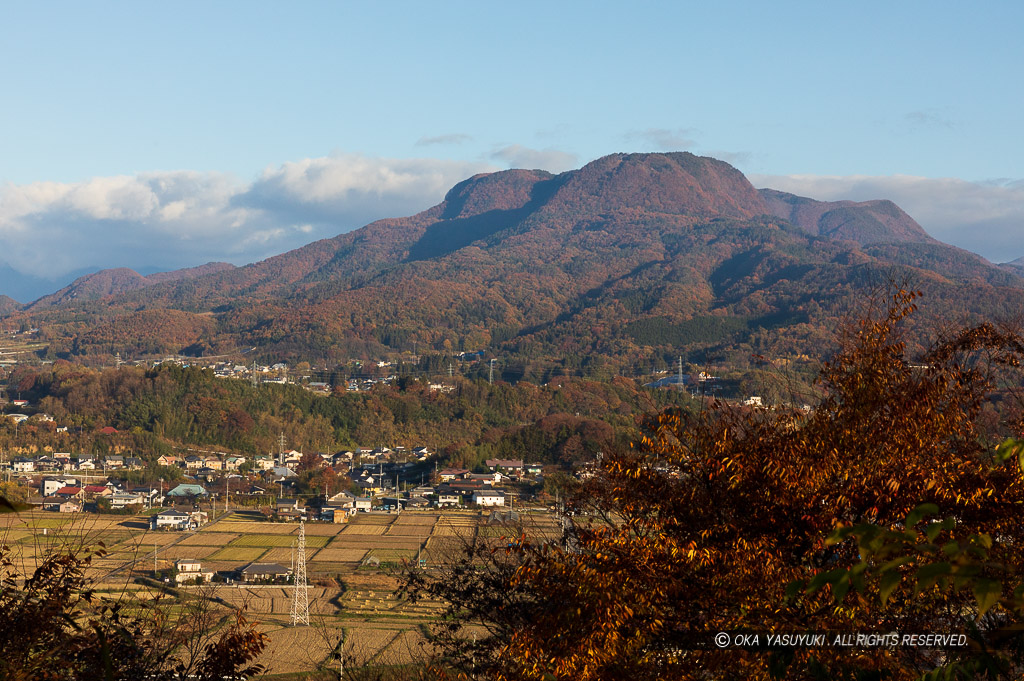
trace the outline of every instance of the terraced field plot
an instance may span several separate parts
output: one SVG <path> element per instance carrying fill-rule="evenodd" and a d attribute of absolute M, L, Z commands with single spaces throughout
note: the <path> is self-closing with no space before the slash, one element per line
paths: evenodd
<path fill-rule="evenodd" d="M 343 535 L 364 535 L 368 536 L 379 535 L 383 535 L 388 526 L 379 524 L 353 524 L 344 528 Z"/>
<path fill-rule="evenodd" d="M 346 526 L 345 524 L 317 524 L 307 523 L 305 528 L 307 539 L 311 536 L 316 536 L 331 537 L 343 531 Z"/>
<path fill-rule="evenodd" d="M 450 525 L 443 522 L 440 522 L 433 527 L 432 536 L 472 538 L 476 535 L 477 527 L 475 524 L 471 525 Z"/>
<path fill-rule="evenodd" d="M 368 537 L 364 536 L 346 537 L 343 535 L 334 539 L 328 546 L 328 548 L 361 548 L 365 549 L 382 548 L 392 548 L 396 549 L 407 548 L 414 548 L 418 546 L 422 543 L 420 539 L 412 537 L 398 537 L 384 536 Z"/>
<path fill-rule="evenodd" d="M 235 546 L 264 547 L 262 548 L 287 547 L 294 546 L 297 542 L 297 536 L 281 535 L 243 534 L 232 541 L 230 545 Z M 321 536 L 306 536 L 306 546 L 316 548 L 321 547 L 327 544 L 329 538 Z"/>
<path fill-rule="evenodd" d="M 317 636 L 306 627 L 298 628 L 265 626 L 264 631 L 269 635 L 269 643 L 258 661 L 267 667 L 267 674 L 291 673 L 314 670 L 329 654 L 334 646 L 326 639 Z"/>
<path fill-rule="evenodd" d="M 403 536 L 426 537 L 430 535 L 433 528 L 433 523 L 427 524 L 408 524 L 406 525 L 394 524 L 389 527 L 386 536 Z"/>
<path fill-rule="evenodd" d="M 297 525 L 293 523 L 244 522 L 233 522 L 225 520 L 218 523 L 216 527 L 218 532 L 228 532 L 285 535 L 296 534 L 298 529 Z"/>
<path fill-rule="evenodd" d="M 290 565 L 294 555 L 294 548 L 267 548 L 260 556 L 260 562 L 271 563 L 278 563 L 284 566 Z M 312 552 L 307 549 L 306 555 L 307 563 Z M 257 547 L 248 547 L 251 548 L 259 548 Z"/>
<path fill-rule="evenodd" d="M 187 537 L 180 542 L 181 545 L 192 546 L 227 546 L 240 535 L 210 531 L 206 532 L 200 531 Z"/>
<path fill-rule="evenodd" d="M 367 549 L 359 548 L 338 548 L 328 547 L 317 552 L 312 560 L 319 562 L 357 562 L 362 561 L 367 552 Z"/>
<path fill-rule="evenodd" d="M 266 551 L 266 548 L 243 547 L 230 546 L 222 548 L 209 556 L 209 560 L 220 561 L 234 561 L 244 563 L 258 561 Z"/>
<path fill-rule="evenodd" d="M 178 545 L 159 551 L 158 555 L 160 559 L 172 560 L 176 560 L 184 558 L 203 559 L 222 549 L 215 546 L 186 546 Z"/>
<path fill-rule="evenodd" d="M 414 511 L 408 511 L 397 515 L 393 525 L 431 525 L 438 520 L 439 515 L 432 513 L 422 513 Z"/>
<path fill-rule="evenodd" d="M 462 553 L 467 544 L 464 539 L 457 537 L 432 537 L 426 543 L 425 548 L 421 557 L 426 560 L 428 565 L 433 565 L 449 563 L 458 558 Z"/>

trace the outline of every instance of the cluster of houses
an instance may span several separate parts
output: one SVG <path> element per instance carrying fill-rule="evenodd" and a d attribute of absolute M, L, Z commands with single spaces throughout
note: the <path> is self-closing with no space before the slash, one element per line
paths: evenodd
<path fill-rule="evenodd" d="M 58 453 L 32 458 L 16 457 L 8 463 L 23 484 L 39 490 L 29 501 L 42 509 L 64 512 L 172 507 L 149 518 L 153 529 L 191 530 L 206 522 L 205 514 L 198 511 L 196 500 L 244 495 L 267 497 L 257 505 L 284 520 L 301 519 L 336 523 L 346 522 L 351 514 L 371 510 L 395 511 L 433 507 L 503 507 L 512 505 L 512 482 L 541 474 L 541 464 L 526 464 L 521 460 L 486 460 L 487 472 L 448 468 L 429 472 L 429 448 L 358 447 L 348 451 L 310 456 L 294 450 L 248 457 L 211 452 L 198 452 L 160 456 L 155 462 L 162 467 L 177 468 L 182 472 L 167 478 L 184 478 L 184 483 L 132 485 L 117 479 L 117 471 L 141 469 L 145 463 L 135 457 L 118 455 L 99 456 Z M 326 497 L 326 491 L 303 504 L 297 497 L 311 495 L 296 486 L 300 468 L 332 468 L 349 489 Z M 109 475 L 94 475 L 90 472 L 101 469 Z"/>
<path fill-rule="evenodd" d="M 151 486 L 127 486 L 123 483 L 108 480 L 101 484 L 84 484 L 79 478 L 68 476 L 45 476 L 39 481 L 38 495 L 28 500 L 44 510 L 63 512 L 78 512 L 83 510 L 90 504 L 103 504 L 111 510 L 118 510 L 134 506 L 140 508 L 149 508 L 163 503 L 164 497 L 160 490 Z"/>
<path fill-rule="evenodd" d="M 21 456 L 14 457 L 9 461 L 0 461 L 0 471 L 8 469 L 15 474 L 48 473 L 54 472 L 140 470 L 145 467 L 145 462 L 137 457 L 120 455 L 75 454 L 63 452 L 57 452 L 32 458 Z"/>
<path fill-rule="evenodd" d="M 179 357 L 166 357 L 159 361 L 150 363 L 141 361 L 135 363 L 150 365 L 173 364 L 185 367 L 194 366 L 210 370 L 217 378 L 231 378 L 256 381 L 262 384 L 288 384 L 297 382 L 308 390 L 329 395 L 335 387 L 325 382 L 306 380 L 308 376 L 289 377 L 288 364 L 283 362 L 270 365 L 248 365 L 226 362 L 204 363 L 193 358 Z M 398 379 L 394 374 L 377 378 L 351 378 L 345 385 L 345 389 L 351 392 L 366 391 L 378 384 L 392 384 Z M 378 369 L 385 369 L 394 366 L 395 362 L 385 361 L 375 362 Z M 356 367 L 362 367 L 362 362 L 352 361 Z"/>

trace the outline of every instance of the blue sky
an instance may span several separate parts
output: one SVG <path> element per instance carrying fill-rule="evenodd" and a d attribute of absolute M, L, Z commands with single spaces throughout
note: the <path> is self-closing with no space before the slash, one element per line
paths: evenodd
<path fill-rule="evenodd" d="M 474 172 L 522 166 L 562 171 L 616 151 L 687 150 L 728 160 L 760 186 L 773 186 L 821 199 L 893 198 L 936 237 L 999 261 L 1024 256 L 1020 227 L 1024 214 L 1024 138 L 1018 129 L 1024 104 L 1019 71 L 1024 61 L 1024 4 L 998 1 L 969 8 L 961 3 L 604 3 L 600 2 L 436 3 L 64 3 L 0 3 L 0 245 L 10 271 L 54 281 L 94 267 L 174 268 L 218 259 L 243 264 L 385 217 L 408 214 L 437 202 L 451 184 Z M 54 239 L 71 246 L 53 254 Z"/>

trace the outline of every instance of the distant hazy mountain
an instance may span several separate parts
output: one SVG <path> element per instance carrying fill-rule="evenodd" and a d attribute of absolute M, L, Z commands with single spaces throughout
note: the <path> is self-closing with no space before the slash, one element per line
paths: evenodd
<path fill-rule="evenodd" d="M 768 212 L 787 220 L 810 234 L 838 239 L 849 239 L 860 244 L 906 242 L 939 243 L 928 235 L 921 226 L 895 204 L 887 200 L 878 200 L 863 202 L 842 201 L 824 202 L 770 189 L 763 189 L 758 192 L 767 204 Z"/>
<path fill-rule="evenodd" d="M 18 310 L 22 306 L 17 301 L 5 295 L 0 295 L 0 316 L 6 315 Z"/>
<path fill-rule="evenodd" d="M 128 292 L 157 284 L 198 277 L 226 270 L 234 269 L 234 265 L 221 262 L 212 262 L 201 266 L 166 272 L 162 272 L 144 276 L 131 269 L 125 268 L 106 269 L 80 277 L 67 286 L 52 294 L 38 299 L 25 308 L 29 310 L 40 310 L 45 308 L 74 302 L 91 301 Z"/>
<path fill-rule="evenodd" d="M 1024 256 L 1015 260 L 1000 264 L 1002 268 L 1019 275 L 1024 275 Z"/>
<path fill-rule="evenodd" d="M 586 363 L 641 364 L 683 353 L 760 352 L 782 355 L 821 351 L 837 326 L 872 288 L 892 278 L 906 278 L 928 293 L 927 309 L 935 316 L 959 321 L 975 316 L 1014 316 L 1024 279 L 977 256 L 936 241 L 891 201 L 820 202 L 770 190 L 756 191 L 739 171 L 723 162 L 686 153 L 612 155 L 560 175 L 534 170 L 513 170 L 475 176 L 453 187 L 441 204 L 412 217 L 385 220 L 251 265 L 143 287 L 129 274 L 108 275 L 91 285 L 89 297 L 104 296 L 102 304 L 66 293 L 20 314 L 47 328 L 54 354 L 122 353 L 208 352 L 255 346 L 268 356 L 295 356 L 329 361 L 406 349 L 449 351 L 485 348 L 506 358 L 555 358 L 572 368 Z M 114 294 L 118 285 L 136 289 Z"/>

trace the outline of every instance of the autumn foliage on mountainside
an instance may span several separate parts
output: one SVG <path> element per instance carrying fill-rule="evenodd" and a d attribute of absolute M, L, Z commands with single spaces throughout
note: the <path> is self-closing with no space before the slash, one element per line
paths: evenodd
<path fill-rule="evenodd" d="M 561 546 L 523 538 L 496 552 L 492 571 L 466 565 L 459 585 L 421 576 L 411 580 L 410 592 L 448 598 L 454 604 L 443 626 L 450 653 L 434 670 L 467 678 L 518 679 L 908 679 L 979 654 L 976 648 L 948 651 L 912 647 L 800 648 L 774 652 L 715 647 L 716 632 L 965 633 L 978 644 L 1018 616 L 1011 604 L 980 605 L 968 583 L 978 580 L 1006 580 L 1024 571 L 1024 527 L 1020 520 L 1024 486 L 1019 461 L 996 458 L 977 423 L 988 395 L 1006 379 L 1019 380 L 1016 367 L 1024 352 L 1020 338 L 989 325 L 963 329 L 912 362 L 900 337 L 901 326 L 914 310 L 916 293 L 898 291 L 886 312 L 861 321 L 844 340 L 843 349 L 821 372 L 824 400 L 811 412 L 718 406 L 693 414 L 673 409 L 647 418 L 645 436 L 631 448 L 604 459 L 602 476 L 587 484 L 575 504 L 574 528 Z M 826 541 L 834 528 L 866 523 L 897 529 L 921 503 L 931 503 L 951 519 L 931 540 L 940 547 L 955 537 L 985 534 L 993 541 L 984 566 L 960 587 L 934 581 L 918 594 L 908 587 L 894 589 L 882 606 L 876 581 L 848 591 L 849 583 L 835 578 L 833 587 L 794 592 L 790 586 L 858 565 L 858 545 L 852 540 Z M 1015 679 L 1020 664 L 998 652 L 991 655 L 993 674 Z M 470 627 L 460 637 L 451 632 L 475 623 L 494 634 L 468 644 Z M 464 585 L 471 579 L 476 581 L 479 600 Z M 1018 416 L 1003 427 L 1020 432 Z"/>
<path fill-rule="evenodd" d="M 413 217 L 385 220 L 248 266 L 143 288 L 101 300 L 67 296 L 5 317 L 7 328 L 37 329 L 48 359 L 80 358 L 97 363 L 119 351 L 125 358 L 173 353 L 219 355 L 257 348 L 252 358 L 342 362 L 350 358 L 377 359 L 401 352 L 481 350 L 519 361 L 563 362 L 566 369 L 588 376 L 580 363 L 591 357 L 631 373 L 686 354 L 694 361 L 725 355 L 733 365 L 752 353 L 779 356 L 819 352 L 852 302 L 889 275 L 912 277 L 929 295 L 929 311 L 936 319 L 1005 318 L 1015 314 L 1023 279 L 972 254 L 935 241 L 891 202 L 818 202 L 777 192 L 759 193 L 739 171 L 723 162 L 686 153 L 612 155 L 559 175 L 517 169 L 476 176 L 456 185 L 440 204 Z"/>

